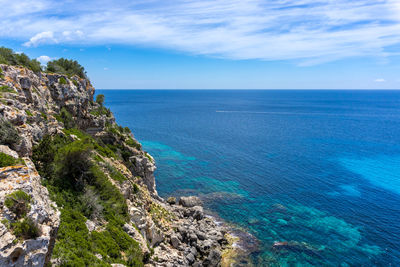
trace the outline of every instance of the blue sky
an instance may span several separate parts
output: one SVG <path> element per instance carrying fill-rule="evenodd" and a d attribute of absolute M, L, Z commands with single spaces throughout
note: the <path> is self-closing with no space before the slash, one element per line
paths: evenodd
<path fill-rule="evenodd" d="M 283 0 L 139 0 L 97 1 L 1 0 L 0 44 L 38 59 L 44 63 L 50 59 L 63 57 L 75 59 L 85 66 L 92 81 L 96 88 L 142 89 L 313 89 L 400 89 L 400 1 L 396 0 L 299 0 L 295 1 Z"/>

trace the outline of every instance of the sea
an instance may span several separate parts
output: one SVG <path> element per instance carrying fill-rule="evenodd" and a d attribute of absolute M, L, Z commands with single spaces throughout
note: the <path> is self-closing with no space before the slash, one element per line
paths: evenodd
<path fill-rule="evenodd" d="M 159 195 L 165 198 L 171 196 L 196 195 L 204 199 L 205 207 L 228 223 L 251 234 L 257 241 L 257 249 L 250 255 L 255 266 L 400 266 L 400 91 L 392 90 L 97 90 L 97 94 L 105 94 L 106 104 L 113 112 L 119 124 L 129 127 L 145 149 L 155 158 L 157 165 L 156 182 Z"/>

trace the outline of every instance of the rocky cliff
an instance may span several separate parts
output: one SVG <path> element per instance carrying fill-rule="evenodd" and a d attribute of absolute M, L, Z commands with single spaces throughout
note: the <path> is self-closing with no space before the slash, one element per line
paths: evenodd
<path fill-rule="evenodd" d="M 213 219 L 205 215 L 200 200 L 194 197 L 182 198 L 178 203 L 172 198 L 167 202 L 158 196 L 154 179 L 155 160 L 144 151 L 129 129 L 117 125 L 111 112 L 103 105 L 103 100 L 94 101 L 94 89 L 89 80 L 52 73 L 37 73 L 18 66 L 0 65 L 0 206 L 0 266 L 43 266 L 47 264 L 69 266 L 219 266 L 224 249 L 229 248 L 225 227 L 215 224 Z"/>

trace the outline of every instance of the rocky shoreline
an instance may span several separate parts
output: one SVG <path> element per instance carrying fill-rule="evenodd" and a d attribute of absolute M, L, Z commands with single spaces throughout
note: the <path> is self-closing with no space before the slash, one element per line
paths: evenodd
<path fill-rule="evenodd" d="M 66 264 L 63 256 L 55 256 L 52 249 L 59 244 L 59 229 L 64 223 L 62 214 L 63 209 L 56 204 L 49 191 L 43 184 L 43 177 L 38 173 L 40 161 L 33 160 L 35 147 L 39 145 L 46 136 L 60 136 L 69 142 L 74 142 L 90 139 L 96 149 L 90 153 L 99 169 L 124 198 L 129 218 L 122 227 L 123 231 L 135 242 L 139 245 L 141 253 L 140 262 L 146 266 L 233 266 L 236 257 L 241 254 L 245 255 L 244 250 L 237 245 L 238 239 L 227 225 L 221 224 L 205 213 L 200 199 L 196 197 L 181 197 L 178 202 L 173 198 L 165 200 L 157 195 L 154 173 L 156 167 L 154 159 L 144 151 L 131 132 L 117 125 L 111 112 L 93 99 L 94 91 L 89 80 L 78 77 L 51 73 L 36 73 L 23 67 L 4 65 L 0 67 L 1 72 L 0 79 L 0 115 L 1 131 L 16 132 L 18 136 L 11 140 L 3 139 L 0 145 L 0 154 L 11 158 L 19 164 L 0 167 L 0 201 L 1 205 L 0 220 L 0 266 L 43 266 L 50 263 L 55 266 Z M 18 236 L 15 226 L 22 221 L 10 206 L 4 205 L 11 195 L 21 191 L 29 196 L 29 211 L 23 219 L 32 223 L 38 230 L 34 237 Z M 107 254 L 96 253 L 94 248 L 92 258 L 107 266 L 141 266 L 130 264 L 124 252 L 112 257 Z M 101 233 L 107 229 L 108 222 L 102 218 L 86 218 L 85 235 L 90 236 Z M 111 156 L 115 154 L 105 150 L 98 143 L 104 144 L 123 156 Z M 67 127 L 67 118 L 74 122 L 74 132 Z M 119 180 L 114 179 L 116 174 L 121 174 Z"/>

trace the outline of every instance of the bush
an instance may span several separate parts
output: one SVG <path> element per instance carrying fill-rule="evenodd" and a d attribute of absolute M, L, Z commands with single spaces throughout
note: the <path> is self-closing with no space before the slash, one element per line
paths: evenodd
<path fill-rule="evenodd" d="M 59 78 L 59 83 L 63 85 L 66 85 L 67 83 L 66 79 L 64 77 L 60 77 L 62 78 Z"/>
<path fill-rule="evenodd" d="M 105 173 L 92 159 L 94 155 L 90 153 L 86 156 L 86 151 L 90 151 L 94 147 L 101 147 L 96 140 L 76 129 L 69 129 L 64 133 L 77 135 L 81 140 L 72 141 L 68 136 L 46 136 L 33 150 L 33 160 L 40 174 L 45 178 L 43 182 L 48 189 L 51 197 L 61 209 L 61 222 L 56 241 L 53 257 L 59 259 L 62 266 L 107 266 L 111 263 L 120 263 L 129 266 L 143 266 L 143 256 L 137 242 L 124 232 L 122 226 L 129 221 L 128 207 L 125 199 L 121 193 L 110 181 Z M 95 231 L 89 232 L 85 224 L 87 218 L 93 219 L 100 216 L 107 222 L 104 230 L 100 232 Z M 81 177 L 85 182 L 83 188 L 76 187 L 76 180 L 70 177 Z M 75 167 L 72 163 L 81 156 L 71 157 L 77 151 L 85 155 Z M 90 160 L 86 163 L 83 169 L 80 162 Z M 103 255 L 101 260 L 97 258 L 96 254 Z"/>
<path fill-rule="evenodd" d="M 57 117 L 55 118 L 63 123 L 65 128 L 69 129 L 75 127 L 75 122 L 72 115 L 67 111 L 65 107 L 62 107 L 60 111 L 60 112 L 59 116 L 55 116 Z"/>
<path fill-rule="evenodd" d="M 35 59 L 30 59 L 27 55 L 23 53 L 19 54 L 16 53 L 11 49 L 3 47 L 0 47 L 0 64 L 15 65 L 13 66 L 17 65 L 25 67 L 35 72 L 40 72 L 42 71 L 40 63 Z"/>
<path fill-rule="evenodd" d="M 108 170 L 109 174 L 112 179 L 120 182 L 120 183 L 126 180 L 127 178 L 120 172 L 114 167 L 110 164 L 106 163 L 106 169 Z"/>
<path fill-rule="evenodd" d="M 103 106 L 105 98 L 106 97 L 102 94 L 100 94 L 96 96 L 96 103 L 97 103 L 101 106 Z"/>
<path fill-rule="evenodd" d="M 29 218 L 25 218 L 21 221 L 19 221 L 12 223 L 11 224 L 11 229 L 13 230 L 13 234 L 18 238 L 29 239 L 33 239 L 39 236 L 40 232 L 37 226 L 33 220 Z"/>
<path fill-rule="evenodd" d="M 0 86 L 0 92 L 3 93 L 12 93 L 14 92 L 15 94 L 15 90 L 8 86 L 4 85 L 2 86 Z"/>
<path fill-rule="evenodd" d="M 99 219 L 102 217 L 103 209 L 104 209 L 100 202 L 99 198 L 95 191 L 90 187 L 87 187 L 84 194 L 80 197 L 80 201 L 82 204 L 82 208 L 84 215 L 92 220 Z"/>
<path fill-rule="evenodd" d="M 75 75 L 79 76 L 80 78 L 87 79 L 86 71 L 84 69 L 77 61 L 60 58 L 60 59 L 47 62 L 47 66 L 46 71 L 50 72 L 63 74 L 68 76 L 71 77 Z"/>
<path fill-rule="evenodd" d="M 23 160 L 21 159 L 17 159 L 11 156 L 4 153 L 0 152 L 0 167 L 4 167 L 11 166 L 19 164 L 23 164 Z"/>
<path fill-rule="evenodd" d="M 60 186 L 64 186 L 68 187 L 72 186 L 76 190 L 81 191 L 87 183 L 91 184 L 91 176 L 89 173 L 92 163 L 90 159 L 91 147 L 83 142 L 76 141 L 62 148 L 56 156 L 55 162 L 56 174 Z"/>
<path fill-rule="evenodd" d="M 20 140 L 21 139 L 17 131 L 11 123 L 7 121 L 0 119 L 0 144 L 10 145 L 17 144 Z"/>
<path fill-rule="evenodd" d="M 30 205 L 29 205 L 31 198 L 28 194 L 21 190 L 18 190 L 6 196 L 5 201 L 4 203 L 7 208 L 15 214 L 17 218 L 21 218 L 25 216 L 29 211 L 30 209 Z"/>

